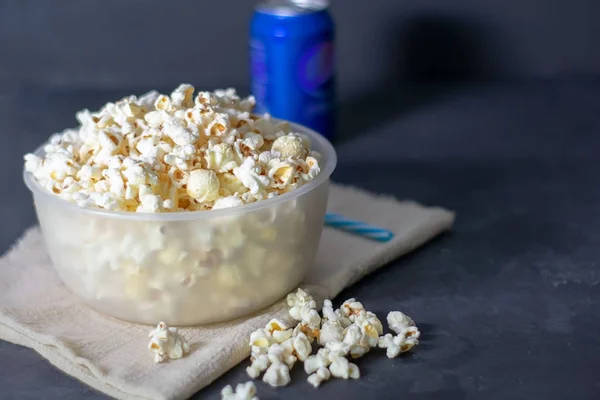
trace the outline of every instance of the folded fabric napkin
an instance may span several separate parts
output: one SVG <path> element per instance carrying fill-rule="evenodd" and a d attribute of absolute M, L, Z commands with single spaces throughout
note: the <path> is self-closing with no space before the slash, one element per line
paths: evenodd
<path fill-rule="evenodd" d="M 272 318 L 288 319 L 287 306 L 283 300 L 254 315 L 229 322 L 196 328 L 180 329 L 191 345 L 191 353 L 181 359 L 158 364 L 153 363 L 153 355 L 147 348 L 149 327 L 125 322 L 103 315 L 89 308 L 63 286 L 54 271 L 48 258 L 39 228 L 35 227 L 28 230 L 16 245 L 0 261 L 0 339 L 32 348 L 64 372 L 113 397 L 124 399 L 182 399 L 190 396 L 249 356 L 248 340 L 251 332 L 264 325 Z M 315 266 L 302 286 L 319 300 L 333 297 L 343 289 L 389 261 L 417 247 L 452 226 L 455 214 L 440 208 L 426 208 L 412 202 L 400 202 L 390 197 L 375 195 L 349 187 L 331 185 L 328 207 L 329 211 L 391 230 L 396 234 L 388 243 L 379 243 L 328 228 L 324 229 Z"/>

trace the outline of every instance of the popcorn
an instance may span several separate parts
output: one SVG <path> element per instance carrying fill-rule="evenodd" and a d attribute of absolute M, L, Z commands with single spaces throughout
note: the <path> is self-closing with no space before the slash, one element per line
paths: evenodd
<path fill-rule="evenodd" d="M 383 327 L 380 321 L 374 313 L 367 311 L 362 310 L 356 315 L 354 319 L 354 323 L 359 326 L 365 331 L 366 331 L 372 336 L 378 336 L 383 334 Z"/>
<path fill-rule="evenodd" d="M 281 362 L 275 362 L 270 365 L 266 371 L 263 376 L 263 381 L 273 387 L 279 387 L 288 385 L 291 379 L 289 373 L 289 369 L 287 365 Z"/>
<path fill-rule="evenodd" d="M 331 366 L 330 364 L 329 369 L 333 377 L 344 379 L 358 379 L 360 376 L 360 372 L 358 368 L 355 364 L 351 363 L 344 357 L 337 357 L 332 360 Z"/>
<path fill-rule="evenodd" d="M 304 333 L 300 332 L 293 340 L 293 347 L 297 358 L 301 361 L 305 361 L 312 351 L 311 343 L 307 337 Z"/>
<path fill-rule="evenodd" d="M 230 125 L 229 122 L 229 118 L 227 114 L 219 114 L 213 121 L 209 123 L 205 130 L 205 136 L 221 136 L 225 135 L 228 130 Z"/>
<path fill-rule="evenodd" d="M 354 324 L 346 328 L 344 332 L 344 337 L 343 341 L 348 347 L 348 352 L 352 358 L 357 358 L 362 356 L 368 352 L 372 344 L 375 345 L 377 344 L 377 340 L 373 343 L 368 340 L 365 340 L 366 335 L 364 335 L 360 327 Z"/>
<path fill-rule="evenodd" d="M 234 175 L 239 179 L 242 184 L 250 190 L 251 194 L 255 195 L 266 190 L 271 181 L 269 177 L 261 175 L 260 167 L 256 165 L 255 160 L 251 157 L 247 157 L 239 167 L 235 167 L 233 171 Z"/>
<path fill-rule="evenodd" d="M 222 193 L 222 195 L 229 196 L 237 194 L 243 194 L 248 191 L 248 190 L 236 176 L 230 173 L 224 173 L 218 175 L 220 186 L 220 190 Z"/>
<path fill-rule="evenodd" d="M 269 164 L 270 168 L 267 175 L 271 180 L 272 187 L 279 189 L 283 189 L 291 184 L 296 175 L 296 167 L 290 163 L 286 161 L 272 160 Z"/>
<path fill-rule="evenodd" d="M 177 328 L 167 326 L 164 322 L 160 322 L 148 335 L 151 339 L 148 347 L 155 352 L 155 362 L 159 363 L 164 361 L 167 359 L 179 359 L 189 352 L 190 348 L 186 340 L 178 332 Z"/>
<path fill-rule="evenodd" d="M 218 209 L 229 208 L 238 206 L 243 205 L 243 202 L 239 197 L 235 196 L 228 196 L 226 197 L 222 197 L 217 199 L 214 203 L 212 208 L 213 210 Z"/>
<path fill-rule="evenodd" d="M 306 322 L 301 322 L 294 328 L 293 332 L 293 336 L 295 336 L 299 334 L 300 333 L 304 333 L 307 337 L 311 343 L 316 339 L 318 338 L 320 330 L 318 327 L 312 327 Z"/>
<path fill-rule="evenodd" d="M 246 372 L 253 378 L 257 378 L 264 372 L 263 380 L 273 386 L 286 386 L 290 380 L 289 371 L 297 360 L 303 362 L 305 371 L 308 375 L 307 382 L 317 389 L 325 381 L 333 377 L 344 379 L 357 379 L 361 376 L 358 366 L 350 362 L 347 357 L 358 358 L 366 353 L 373 347 L 386 348 L 388 357 L 393 358 L 417 345 L 420 333 L 410 318 L 399 312 L 390 313 L 387 319 L 404 327 L 396 337 L 391 334 L 382 336 L 383 326 L 375 313 L 365 310 L 363 305 L 354 298 L 346 300 L 339 310 L 335 310 L 331 301 L 327 299 L 323 303 L 323 318 L 316 311 L 316 303 L 312 296 L 301 289 L 287 295 L 286 301 L 290 309 L 290 315 L 298 322 L 293 329 L 279 319 L 271 319 L 263 329 L 257 330 L 251 335 L 252 361 Z M 312 356 L 311 337 L 318 339 L 319 345 L 323 346 Z M 276 335 L 285 333 L 284 340 L 276 339 Z M 314 311 L 319 320 L 310 321 Z M 292 335 L 288 337 L 290 330 Z"/>
<path fill-rule="evenodd" d="M 301 289 L 299 288 L 296 293 L 290 293 L 286 298 L 287 305 L 291 307 L 289 312 L 292 317 L 298 321 L 302 320 L 301 313 L 303 308 L 308 309 L 316 309 L 316 303 L 313 298 L 313 297 Z"/>
<path fill-rule="evenodd" d="M 244 134 L 243 144 L 250 149 L 254 151 L 256 151 L 260 149 L 264 144 L 264 139 L 261 135 L 254 132 L 248 132 Z"/>
<path fill-rule="evenodd" d="M 364 308 L 362 304 L 354 299 L 355 298 L 352 298 L 345 301 L 340 309 L 342 313 L 346 316 L 353 322 L 355 317 L 360 311 L 364 311 Z"/>
<path fill-rule="evenodd" d="M 194 87 L 188 84 L 180 84 L 171 94 L 171 102 L 174 107 L 181 107 L 188 108 L 193 106 L 193 97 Z"/>
<path fill-rule="evenodd" d="M 310 156 L 306 158 L 306 166 L 309 170 L 302 174 L 302 178 L 306 181 L 310 181 L 314 179 L 320 172 L 321 170 L 318 161 L 315 157 Z"/>
<path fill-rule="evenodd" d="M 314 373 L 310 375 L 307 379 L 308 383 L 312 385 L 313 387 L 318 388 L 322 382 L 326 381 L 326 380 L 330 379 L 331 375 L 331 373 L 328 368 L 321 367 Z"/>
<path fill-rule="evenodd" d="M 329 351 L 329 353 L 332 358 L 335 357 L 343 357 L 347 355 L 350 351 L 351 345 L 342 341 L 331 341 L 326 344 L 326 347 Z"/>
<path fill-rule="evenodd" d="M 192 170 L 190 173 L 187 183 L 187 187 L 186 191 L 189 196 L 201 203 L 215 201 L 219 196 L 219 181 L 215 172 L 211 170 Z"/>
<path fill-rule="evenodd" d="M 81 205 L 126 211 L 156 212 L 209 210 L 237 206 L 274 197 L 293 190 L 314 178 L 320 171 L 318 160 L 304 136 L 290 132 L 290 124 L 273 120 L 267 115 L 260 117 L 250 114 L 256 100 L 252 97 L 241 99 L 233 89 L 201 92 L 194 98 L 194 86 L 182 83 L 169 96 L 151 92 L 137 98 L 131 95 L 113 103 L 107 103 L 99 112 L 81 111 L 75 115 L 81 127 L 53 135 L 44 149 L 46 154 L 44 158 L 31 154 L 25 156 L 25 168 L 43 187 L 67 200 Z M 215 172 L 200 179 L 209 186 L 204 189 L 194 186 L 196 177 L 189 182 L 189 170 L 207 170 Z M 62 182 L 69 177 L 77 180 L 77 185 L 69 184 L 67 193 Z M 155 198 L 142 201 L 142 197 L 150 194 L 161 197 L 160 204 Z M 187 188 L 185 195 L 176 190 Z M 90 199 L 90 192 L 100 193 Z"/>
<path fill-rule="evenodd" d="M 263 348 L 267 348 L 273 343 L 269 334 L 270 333 L 263 329 L 258 329 L 251 334 L 249 343 L 252 348 L 256 347 Z"/>
<path fill-rule="evenodd" d="M 404 331 L 404 329 L 411 326 L 415 326 L 415 322 L 408 316 L 399 311 L 391 311 L 387 316 L 387 323 L 391 330 L 398 334 Z"/>
<path fill-rule="evenodd" d="M 237 162 L 235 159 L 232 147 L 229 144 L 222 143 L 211 146 L 206 152 L 205 157 L 207 165 L 207 168 L 221 173 L 231 171 L 238 166 Z"/>
<path fill-rule="evenodd" d="M 270 363 L 268 356 L 264 354 L 259 354 L 254 360 L 250 366 L 246 368 L 246 372 L 251 378 L 256 379 L 269 367 Z"/>
<path fill-rule="evenodd" d="M 306 157 L 307 150 L 305 149 L 304 144 L 301 138 L 297 135 L 289 134 L 290 135 L 281 136 L 275 140 L 272 146 L 272 150 L 280 153 L 283 159 L 294 158 L 292 159 L 302 158 Z"/>
<path fill-rule="evenodd" d="M 221 400 L 260 400 L 256 395 L 256 387 L 252 381 L 249 381 L 245 383 L 241 383 L 237 385 L 235 391 L 233 389 L 230 385 L 225 386 L 221 391 Z"/>
<path fill-rule="evenodd" d="M 199 137 L 198 128 L 194 125 L 189 125 L 185 126 L 185 121 L 177 119 L 170 119 L 163 124 L 162 130 L 175 144 L 180 145 L 184 145 L 193 144 L 198 141 Z"/>
<path fill-rule="evenodd" d="M 157 195 L 151 194 L 148 194 L 140 196 L 141 203 L 137 210 L 139 212 L 147 212 L 154 213 L 162 211 L 163 207 L 163 203 L 161 197 Z"/>
<path fill-rule="evenodd" d="M 265 329 L 268 334 L 270 334 L 276 343 L 282 343 L 288 339 L 292 337 L 292 329 L 288 329 L 288 327 L 282 322 L 276 319 L 272 319 L 266 326 Z"/>
<path fill-rule="evenodd" d="M 308 357 L 304 362 L 304 369 L 307 374 L 311 374 L 322 368 L 327 368 L 331 363 L 330 355 L 329 350 L 325 348 L 320 348 L 316 355 L 312 355 Z"/>
<path fill-rule="evenodd" d="M 343 333 L 344 329 L 339 322 L 335 321 L 325 320 L 322 325 L 319 333 L 318 340 L 319 345 L 324 346 L 329 342 L 334 341 L 342 341 L 344 336 Z"/>
<path fill-rule="evenodd" d="M 170 111 L 171 109 L 171 99 L 168 97 L 164 95 L 159 95 L 156 100 L 154 104 L 154 107 L 158 110 L 166 111 Z"/>
<path fill-rule="evenodd" d="M 413 346 L 418 345 L 418 335 L 413 336 L 412 334 L 407 335 L 401 334 L 394 336 L 389 333 L 379 338 L 378 347 L 387 349 L 386 354 L 388 358 L 393 358 L 397 357 L 401 353 L 409 351 Z"/>

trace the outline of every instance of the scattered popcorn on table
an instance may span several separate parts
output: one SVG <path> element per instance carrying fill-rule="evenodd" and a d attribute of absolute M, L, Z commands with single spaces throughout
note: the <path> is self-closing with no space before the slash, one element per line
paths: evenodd
<path fill-rule="evenodd" d="M 241 383 L 237 385 L 235 391 L 233 389 L 230 385 L 225 386 L 221 391 L 221 400 L 260 400 L 256 395 L 256 387 L 252 381 L 249 381 L 245 383 Z"/>
<path fill-rule="evenodd" d="M 420 333 L 411 318 L 399 312 L 390 312 L 387 319 L 391 328 L 400 330 L 396 336 L 390 333 L 383 335 L 383 325 L 375 313 L 365 310 L 364 306 L 353 298 L 345 301 L 339 309 L 334 309 L 331 300 L 324 300 L 322 314 L 317 320 L 311 310 L 316 312 L 316 303 L 313 297 L 301 289 L 296 292 L 288 295 L 286 301 L 290 308 L 289 314 L 297 322 L 294 328 L 275 318 L 268 322 L 264 329 L 259 329 L 251 334 L 251 364 L 246 370 L 250 377 L 257 379 L 263 374 L 263 381 L 275 387 L 284 386 L 290 382 L 290 370 L 297 361 L 303 362 L 305 371 L 308 375 L 307 382 L 316 388 L 332 377 L 342 379 L 360 379 L 360 371 L 357 365 L 349 361 L 348 356 L 356 360 L 374 348 L 385 348 L 388 357 L 393 358 L 417 345 Z M 321 347 L 316 354 L 312 354 L 311 335 Z M 277 341 L 276 336 L 285 334 L 285 340 Z"/>
<path fill-rule="evenodd" d="M 188 344 L 184 337 L 179 334 L 177 328 L 173 327 L 168 327 L 164 322 L 160 322 L 148 335 L 151 339 L 148 346 L 155 354 L 154 361 L 158 363 L 165 361 L 167 359 L 179 359 L 189 352 L 190 349 Z"/>

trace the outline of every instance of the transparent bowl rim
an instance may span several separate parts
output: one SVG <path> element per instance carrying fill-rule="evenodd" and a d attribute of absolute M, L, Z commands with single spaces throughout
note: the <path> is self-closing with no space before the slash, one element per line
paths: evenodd
<path fill-rule="evenodd" d="M 309 136 L 311 141 L 311 148 L 316 141 L 321 157 L 321 171 L 315 179 L 297 189 L 270 199 L 261 200 L 257 202 L 234 207 L 215 210 L 197 211 L 184 211 L 161 213 L 153 213 L 107 210 L 98 208 L 82 207 L 61 198 L 43 188 L 31 174 L 23 169 L 23 178 L 26 185 L 36 198 L 40 198 L 44 200 L 79 213 L 87 214 L 91 216 L 103 217 L 115 219 L 143 221 L 176 221 L 201 220 L 238 215 L 276 206 L 287 201 L 296 199 L 318 187 L 329 179 L 337 164 L 337 157 L 335 149 L 327 139 L 313 130 L 302 125 L 287 121 L 291 127 L 291 132 L 297 132 Z M 35 150 L 34 155 L 43 156 L 44 152 L 43 148 L 47 143 L 47 141 Z M 284 120 L 272 118 L 276 121 L 284 122 Z"/>

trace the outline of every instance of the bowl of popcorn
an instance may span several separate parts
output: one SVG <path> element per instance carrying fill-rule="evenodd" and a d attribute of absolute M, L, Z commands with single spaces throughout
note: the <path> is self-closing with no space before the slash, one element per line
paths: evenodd
<path fill-rule="evenodd" d="M 65 286 L 98 311 L 132 322 L 150 324 L 162 321 L 176 325 L 197 325 L 233 319 L 256 311 L 280 299 L 301 282 L 315 258 L 327 205 L 329 178 L 336 165 L 336 154 L 330 143 L 320 135 L 302 126 L 253 113 L 254 97 L 240 98 L 233 89 L 194 93 L 192 85 L 182 84 L 169 95 L 151 92 L 139 97 L 131 96 L 106 105 L 98 112 L 80 111 L 76 116 L 81 126 L 54 135 L 34 153 L 25 155 L 24 181 L 33 194 L 37 215 L 51 261 Z"/>

